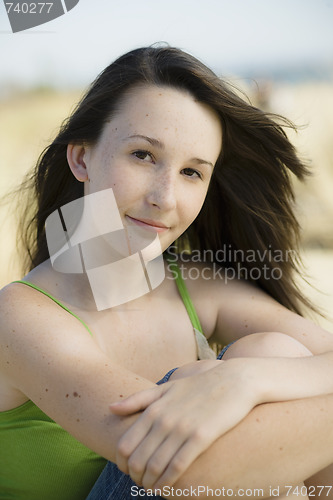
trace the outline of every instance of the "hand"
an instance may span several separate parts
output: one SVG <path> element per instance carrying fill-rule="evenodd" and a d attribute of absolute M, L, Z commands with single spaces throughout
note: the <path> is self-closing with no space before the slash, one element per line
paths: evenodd
<path fill-rule="evenodd" d="M 259 386 L 255 387 L 254 379 L 247 368 L 251 366 L 251 360 L 243 358 L 224 361 L 207 361 L 191 364 L 177 370 L 168 383 L 134 394 L 122 402 L 110 406 L 111 411 L 118 415 L 128 415 L 144 410 L 142 414 L 119 441 L 117 449 L 117 464 L 120 470 L 130 475 L 135 482 L 147 488 L 160 488 L 164 485 L 172 485 L 181 476 L 191 463 L 219 437 L 237 424 L 262 400 Z M 201 373 L 191 374 L 197 371 Z"/>

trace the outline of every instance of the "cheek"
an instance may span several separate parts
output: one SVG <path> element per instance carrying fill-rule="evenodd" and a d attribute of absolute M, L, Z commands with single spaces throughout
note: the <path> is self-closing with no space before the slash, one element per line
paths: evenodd
<path fill-rule="evenodd" d="M 138 200 L 142 200 L 142 190 L 138 183 L 131 180 L 127 177 L 125 179 L 123 175 L 117 175 L 109 179 L 109 187 L 113 189 L 113 193 L 114 193 L 119 210 L 124 210 L 134 203 Z"/>
<path fill-rule="evenodd" d="M 96 187 L 96 189 L 100 190 L 112 188 L 115 195 L 117 190 L 120 196 L 123 196 L 123 192 L 125 192 L 128 184 L 128 179 L 126 179 L 124 170 L 118 163 L 118 165 L 113 161 L 113 157 L 107 160 L 103 157 L 99 158 L 99 162 L 94 164 L 95 168 L 90 180 L 93 188 Z"/>
<path fill-rule="evenodd" d="M 190 225 L 194 221 L 198 215 L 202 207 L 205 200 L 208 188 L 204 188 L 201 192 L 196 193 L 190 198 L 184 198 L 182 208 L 182 212 L 184 216 L 182 219 L 186 225 Z"/>

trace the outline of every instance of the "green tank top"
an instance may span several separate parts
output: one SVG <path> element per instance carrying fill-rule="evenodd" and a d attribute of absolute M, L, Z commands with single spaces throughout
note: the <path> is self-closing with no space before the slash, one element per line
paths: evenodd
<path fill-rule="evenodd" d="M 18 407 L 0 413 L 0 500 L 84 500 L 88 495 L 91 489 L 105 465 L 107 461 L 96 454 L 79 442 L 44 413 L 30 400 Z M 196 335 L 205 340 L 198 317 L 176 263 L 169 262 L 170 269 L 173 273 L 181 296 L 193 326 Z M 31 287 L 47 296 L 80 321 L 90 334 L 92 334 L 85 322 L 54 297 L 34 284 L 24 281 L 15 281 Z"/>
<path fill-rule="evenodd" d="M 44 413 L 30 400 L 20 406 L 8 411 L 0 412 L 0 500 L 85 500 L 93 486 L 106 464 L 107 460 L 93 452 L 74 438 Z M 36 289 L 54 301 L 61 307 L 77 318 L 85 327 L 91 335 L 87 325 L 63 304 L 55 298 L 35 285 L 22 281 L 16 281 Z"/>
<path fill-rule="evenodd" d="M 85 500 L 107 461 L 93 452 L 75 439 L 38 408 L 32 401 L 28 401 L 22 405 L 11 410 L 0 413 L 0 499 L 5 500 Z"/>

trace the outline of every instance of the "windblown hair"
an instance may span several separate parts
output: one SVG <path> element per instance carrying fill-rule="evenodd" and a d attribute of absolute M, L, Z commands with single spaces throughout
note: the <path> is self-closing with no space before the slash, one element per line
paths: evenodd
<path fill-rule="evenodd" d="M 194 57 L 178 49 L 163 46 L 136 49 L 120 57 L 100 74 L 70 116 L 63 124 L 56 138 L 43 152 L 30 179 L 34 186 L 35 212 L 30 217 L 26 211 L 23 236 L 29 260 L 27 268 L 31 269 L 49 257 L 45 233 L 45 220 L 54 211 L 66 203 L 83 196 L 83 184 L 76 180 L 67 165 L 66 152 L 67 144 L 94 144 L 99 138 L 105 124 L 121 107 L 121 102 L 126 92 L 137 85 L 149 84 L 173 87 L 190 92 L 199 102 L 207 104 L 219 114 L 223 131 L 223 141 L 222 150 L 215 167 L 205 202 L 199 216 L 177 242 L 178 250 L 188 249 L 200 251 L 211 250 L 214 256 L 221 248 L 246 251 L 251 250 L 260 258 L 254 260 L 248 259 L 240 264 L 249 271 L 259 269 L 257 285 L 290 310 L 301 313 L 301 305 L 313 308 L 297 287 L 295 277 L 299 271 L 300 262 L 298 256 L 299 226 L 293 212 L 294 196 L 290 173 L 303 180 L 308 171 L 298 158 L 282 127 L 292 125 L 288 120 L 265 113 L 242 99 L 230 86 Z M 223 263 L 224 267 L 237 269 L 240 263 L 232 259 Z M 273 260 L 270 255 L 277 249 L 287 258 Z M 273 271 L 279 270 L 280 279 L 271 279 Z"/>

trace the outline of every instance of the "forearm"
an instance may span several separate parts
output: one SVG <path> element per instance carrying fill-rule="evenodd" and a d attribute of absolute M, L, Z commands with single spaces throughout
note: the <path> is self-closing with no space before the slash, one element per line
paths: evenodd
<path fill-rule="evenodd" d="M 176 430 L 171 432 L 180 443 L 193 443 L 196 453 L 183 454 L 184 444 L 179 449 L 177 460 L 172 460 L 164 473 L 161 466 L 161 475 L 155 486 L 174 483 L 186 469 L 191 470 L 191 466 L 198 455 L 209 448 L 211 443 L 221 443 L 219 436 L 235 436 L 230 446 L 233 453 L 237 451 L 236 455 L 242 478 L 246 480 L 240 461 L 240 453 L 248 462 L 248 478 L 256 477 L 258 467 L 249 454 L 245 456 L 239 443 L 246 443 L 253 455 L 261 454 L 265 467 L 272 467 L 268 448 L 286 439 L 293 439 L 300 428 L 300 439 L 295 442 L 295 452 L 288 455 L 289 463 L 298 462 L 297 453 L 307 453 L 307 445 L 303 437 L 302 425 L 306 427 L 310 422 L 303 422 L 302 410 L 296 410 L 296 427 L 284 411 L 285 407 L 269 403 L 307 398 L 305 405 L 311 397 L 333 393 L 332 353 L 313 357 L 310 352 L 307 358 L 234 358 L 225 362 L 215 361 L 197 362 L 198 367 L 187 367 L 201 371 L 200 365 L 207 363 L 214 366 L 205 373 L 199 373 L 175 382 L 162 397 L 160 391 L 140 393 L 122 404 L 122 411 L 133 412 L 151 405 L 157 424 L 151 422 L 150 413 L 145 415 L 139 426 L 133 426 L 122 440 L 118 465 L 126 472 L 130 471 L 132 478 L 148 488 L 155 484 L 158 474 L 153 466 L 154 454 L 149 440 L 136 443 L 136 435 L 155 433 L 157 442 L 156 450 L 159 450 L 160 434 L 167 425 Z M 210 463 L 199 470 L 205 474 L 198 483 L 212 487 L 204 481 L 207 470 L 216 472 L 218 479 L 228 463 L 224 462 L 221 471 L 213 469 Z M 260 414 L 263 410 L 264 423 L 252 419 L 254 406 Z M 178 416 L 172 412 L 166 423 L 164 416 L 172 403 Z M 139 456 L 150 456 L 146 470 L 145 462 L 141 464 Z M 302 477 L 291 480 L 293 485 L 308 477 L 302 473 Z M 219 448 L 212 459 L 220 463 Z M 129 455 L 135 470 L 127 468 Z M 261 440 L 262 425 L 267 435 Z M 267 474 L 264 468 L 259 477 L 265 478 Z M 179 369 L 172 378 L 177 378 L 183 369 Z M 275 478 L 279 478 L 279 473 L 274 464 Z M 198 398 L 203 395 L 202 406 L 198 405 Z M 289 447 L 284 442 L 280 453 Z M 249 426 L 242 427 L 245 422 L 250 422 Z M 316 471 L 310 470 L 308 475 L 313 475 Z M 283 460 L 280 465 L 284 466 L 287 460 Z M 195 472 L 194 477 L 196 481 L 199 476 Z M 272 477 L 269 486 L 274 486 Z M 156 410 L 162 417 L 157 418 Z M 195 398 L 192 390 L 195 386 Z M 281 430 L 287 434 L 278 434 Z M 259 428 L 259 436 L 255 435 Z M 206 404 L 207 397 L 210 404 Z"/>
<path fill-rule="evenodd" d="M 285 401 L 329 394 L 333 394 L 333 351 L 318 355 L 299 358 L 256 358 L 249 362 L 249 376 L 253 378 L 254 390 L 258 385 L 258 390 L 261 394 L 262 400 L 258 403 Z"/>
<path fill-rule="evenodd" d="M 328 352 L 323 354 L 298 358 L 291 357 L 257 358 L 235 358 L 227 361 L 238 365 L 238 371 L 245 373 L 246 384 L 250 386 L 248 391 L 253 394 L 257 394 L 256 404 L 283 401 L 287 401 L 329 394 L 333 393 L 333 352 Z M 189 364 L 182 367 L 173 373 L 170 378 L 171 381 L 201 373 L 208 370 L 219 366 L 220 361 L 205 360 Z"/>
<path fill-rule="evenodd" d="M 261 405 L 257 407 L 238 425 L 220 438 L 192 464 L 174 486 L 181 489 L 205 485 L 211 488 L 221 488 L 232 489 L 236 494 L 238 489 L 263 489 L 262 497 L 270 496 L 270 487 L 280 486 L 280 495 L 283 491 L 283 486 L 297 484 L 333 462 L 333 395 L 302 400 Z"/>

